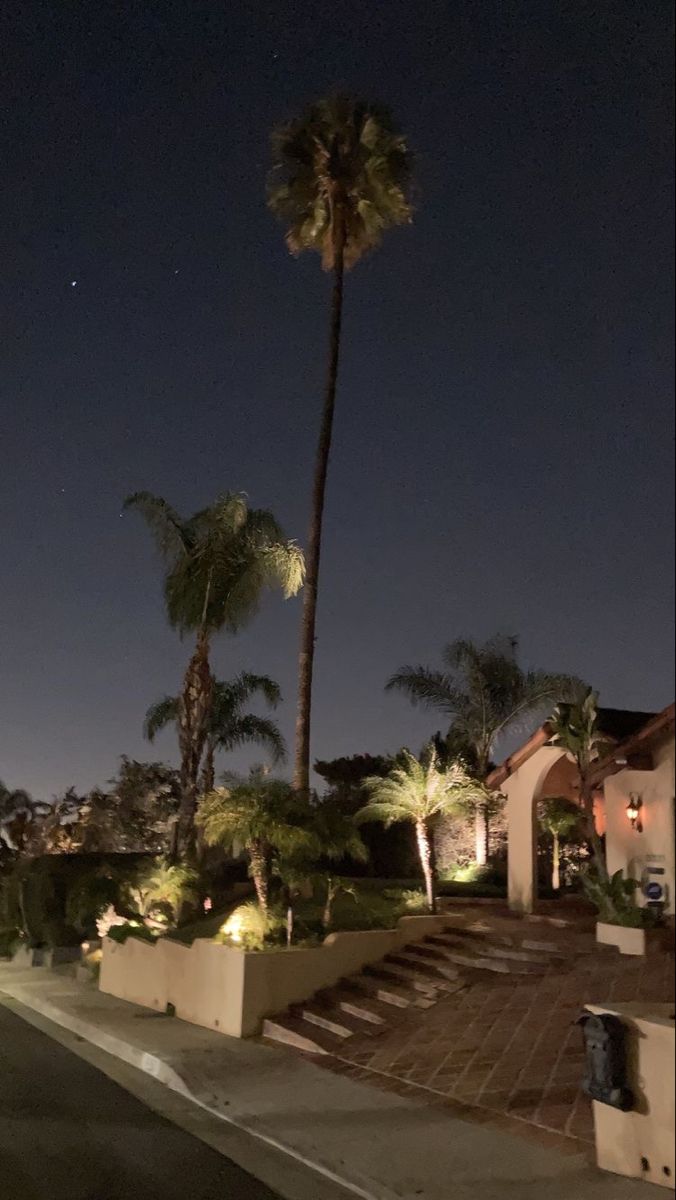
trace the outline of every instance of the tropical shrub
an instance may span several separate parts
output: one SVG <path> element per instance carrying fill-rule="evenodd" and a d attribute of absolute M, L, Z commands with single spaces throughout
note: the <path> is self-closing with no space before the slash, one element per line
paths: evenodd
<path fill-rule="evenodd" d="M 262 951 L 266 944 L 280 944 L 284 935 L 286 920 L 281 912 L 273 907 L 264 912 L 257 901 L 248 901 L 236 907 L 224 922 L 214 940 L 218 942 L 248 951 Z"/>
<path fill-rule="evenodd" d="M 651 909 L 638 906 L 635 901 L 635 896 L 639 883 L 636 879 L 624 877 L 621 868 L 608 878 L 599 873 L 596 867 L 592 867 L 582 877 L 583 888 L 588 898 L 597 908 L 599 920 L 603 923 L 631 928 L 648 928 L 659 923 L 660 914 Z"/>
<path fill-rule="evenodd" d="M 129 937 L 135 937 L 150 943 L 156 943 L 157 936 L 144 922 L 133 919 L 121 924 L 112 925 L 108 931 L 107 936 L 112 940 L 123 945 Z"/>

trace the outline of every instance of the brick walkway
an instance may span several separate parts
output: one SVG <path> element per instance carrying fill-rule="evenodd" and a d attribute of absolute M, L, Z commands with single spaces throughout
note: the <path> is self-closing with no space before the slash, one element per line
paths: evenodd
<path fill-rule="evenodd" d="M 359 1034 L 346 1042 L 340 1059 L 316 1059 L 321 1065 L 374 1085 L 439 1104 L 450 1105 L 464 1117 L 497 1126 L 578 1153 L 594 1140 L 591 1105 L 580 1089 L 584 1063 L 582 1036 L 576 1022 L 585 1004 L 643 1000 L 672 1003 L 674 996 L 673 957 L 664 953 L 646 959 L 622 957 L 613 949 L 597 948 L 591 933 L 577 935 L 575 946 L 581 954 L 571 966 L 551 968 L 543 977 L 489 976 L 474 971 L 465 990 L 442 998 L 429 1011 L 408 1010 L 399 1022 L 375 1040 Z M 552 930 L 533 929 L 532 937 L 551 936 Z"/>

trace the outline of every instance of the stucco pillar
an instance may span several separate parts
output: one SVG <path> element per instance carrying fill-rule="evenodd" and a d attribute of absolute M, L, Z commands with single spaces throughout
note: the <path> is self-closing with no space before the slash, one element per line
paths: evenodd
<path fill-rule="evenodd" d="M 515 912 L 528 913 L 533 911 L 537 895 L 537 882 L 536 859 L 537 838 L 535 806 L 544 780 L 554 762 L 562 756 L 562 751 L 555 747 L 543 746 L 508 778 L 502 789 L 507 796 L 508 848 L 508 906 Z"/>
<path fill-rule="evenodd" d="M 516 912 L 532 913 L 537 893 L 536 886 L 536 840 L 532 799 L 516 793 L 508 796 L 507 805 L 508 835 L 508 900 L 510 909 Z"/>

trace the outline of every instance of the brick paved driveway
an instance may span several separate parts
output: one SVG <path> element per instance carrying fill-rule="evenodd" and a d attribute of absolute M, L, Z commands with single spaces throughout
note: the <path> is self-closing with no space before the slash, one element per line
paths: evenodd
<path fill-rule="evenodd" d="M 645 959 L 624 957 L 612 949 L 596 947 L 591 933 L 577 933 L 575 943 L 579 956 L 562 970 L 557 964 L 540 977 L 492 975 L 473 972 L 464 991 L 443 997 L 430 1010 L 409 1009 L 396 1024 L 375 1040 L 359 1034 L 345 1043 L 340 1059 L 318 1058 L 321 1065 L 383 1088 L 461 1109 L 465 1117 L 525 1135 L 546 1144 L 577 1152 L 593 1142 L 592 1106 L 580 1089 L 584 1060 L 581 1031 L 576 1023 L 585 1003 L 645 1000 L 671 1003 L 674 998 L 673 956 L 662 953 Z M 552 936 L 552 929 L 533 927 L 532 937 Z"/>

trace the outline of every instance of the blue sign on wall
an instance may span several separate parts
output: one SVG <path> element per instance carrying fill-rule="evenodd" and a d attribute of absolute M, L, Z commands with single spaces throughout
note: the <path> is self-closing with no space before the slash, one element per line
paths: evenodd
<path fill-rule="evenodd" d="M 648 883 L 645 888 L 645 894 L 648 899 L 653 901 L 657 901 L 661 899 L 663 894 L 663 889 L 661 884 L 653 881 Z"/>

